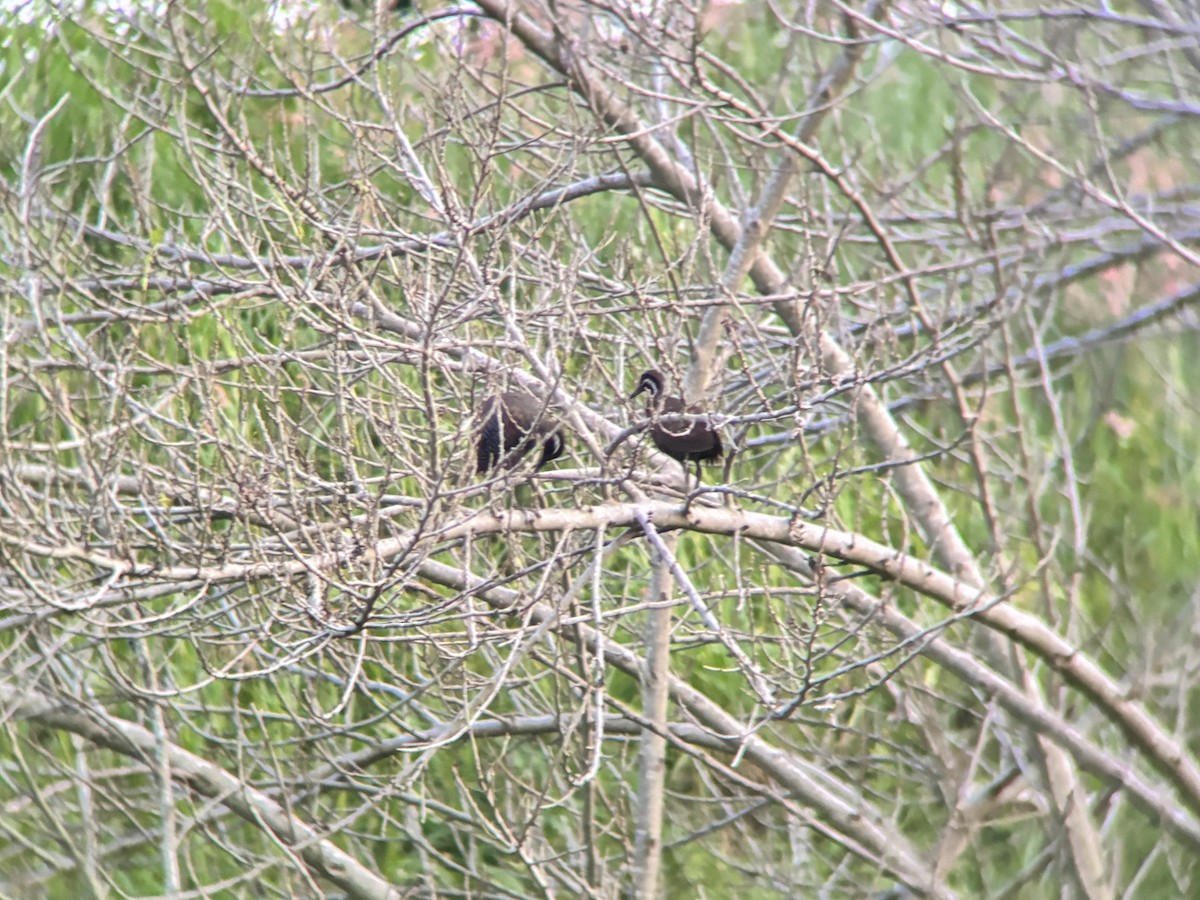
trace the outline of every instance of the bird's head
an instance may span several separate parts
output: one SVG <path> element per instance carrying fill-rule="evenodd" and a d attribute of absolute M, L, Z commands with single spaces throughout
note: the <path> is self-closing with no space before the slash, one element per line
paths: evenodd
<path fill-rule="evenodd" d="M 536 468 L 540 469 L 549 462 L 561 456 L 565 448 L 565 442 L 563 436 L 559 431 L 555 430 L 548 435 L 543 442 L 541 458 Z"/>
<path fill-rule="evenodd" d="M 636 388 L 634 392 L 629 396 L 631 400 L 643 392 L 647 392 L 652 400 L 660 397 L 663 391 L 665 382 L 663 374 L 657 370 L 648 370 L 641 375 Z"/>

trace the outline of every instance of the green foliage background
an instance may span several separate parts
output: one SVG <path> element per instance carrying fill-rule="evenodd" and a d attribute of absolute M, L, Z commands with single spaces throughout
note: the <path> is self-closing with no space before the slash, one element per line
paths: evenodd
<path fill-rule="evenodd" d="M 428 359 L 451 342 L 484 349 L 505 367 L 527 367 L 508 325 L 518 319 L 533 350 L 556 363 L 575 401 L 616 420 L 629 416 L 616 400 L 653 350 L 682 375 L 704 300 L 726 261 L 689 214 L 656 195 L 606 192 L 540 211 L 475 237 L 453 230 L 572 180 L 640 166 L 632 153 L 555 77 L 475 23 L 417 29 L 370 65 L 381 37 L 370 11 L 316 6 L 284 26 L 278 4 L 180 4 L 146 31 L 100 4 L 5 18 L 0 116 L 4 311 L 4 343 L 6 463 L 86 472 L 91 484 L 47 484 L 35 509 L 4 498 L 10 538 L 18 519 L 39 522 L 38 545 L 82 547 L 168 569 L 271 557 L 244 512 L 196 515 L 219 498 L 275 497 L 289 517 L 328 525 L 300 554 L 356 546 L 444 517 L 469 484 L 469 413 L 486 386 Z M 831 300 L 816 315 L 848 344 L 932 464 L 958 526 L 1010 603 L 1052 624 L 1195 752 L 1196 586 L 1200 573 L 1194 313 L 971 385 L 993 469 L 981 473 L 962 438 L 968 430 L 930 361 L 944 345 L 970 375 L 1103 325 L 1195 276 L 1184 264 L 1164 272 L 1161 250 L 1118 253 L 1146 238 L 1127 223 L 1092 240 L 1066 235 L 1108 223 L 1094 207 L 1057 206 L 1044 227 L 1064 230 L 1019 272 L 977 277 L 990 242 L 1020 249 L 1009 210 L 1067 197 L 1064 173 L 1018 149 L 1000 126 L 1046 138 L 1063 160 L 1087 162 L 1097 144 L 1078 96 L 1059 84 L 997 79 L 885 42 L 867 52 L 863 85 L 841 98 L 815 149 L 871 196 L 895 245 L 921 277 L 939 336 L 921 330 L 875 240 L 854 221 L 854 207 L 813 169 L 804 170 L 768 250 L 803 283 L 820 260 Z M 370 630 L 341 641 L 315 641 L 301 611 L 305 589 L 285 579 L 210 588 L 198 583 L 109 609 L 8 606 L 0 652 L 16 678 L 162 730 L 172 741 L 274 795 L 396 886 L 415 895 L 528 896 L 543 891 L 534 858 L 607 896 L 630 855 L 637 747 L 634 737 L 607 739 L 595 778 L 578 788 L 593 758 L 585 731 L 432 742 L 342 771 L 355 752 L 445 725 L 550 712 L 579 715 L 587 654 L 562 642 L 526 650 L 498 686 L 521 619 L 478 609 L 470 627 L 454 590 L 422 584 L 399 567 L 374 581 L 347 566 L 329 603 L 350 611 L 367 596 L 382 598 Z M 754 638 L 755 659 L 805 703 L 764 733 L 886 810 L 898 832 L 934 857 L 953 817 L 944 773 L 929 760 L 931 730 L 998 779 L 1013 777 L 1010 749 L 988 737 L 989 702 L 866 619 L 822 608 L 790 572 L 709 536 L 681 534 L 677 559 L 732 633 Z M 24 896 L 155 895 L 164 891 L 162 794 L 152 765 L 13 718 L 0 736 L 3 890 Z M 729 753 L 670 750 L 664 882 L 667 896 L 869 896 L 895 880 L 712 763 L 740 772 Z M 793 447 L 770 443 L 795 417 L 744 423 L 732 472 L 767 512 L 820 508 L 822 519 L 921 556 L 928 548 L 854 422 L 851 397 L 825 384 L 831 396 Z M 263 830 L 176 785 L 183 891 L 309 897 L 321 890 Z M 714 84 L 762 113 L 791 118 L 843 48 L 835 41 L 782 41 L 763 8 L 733 5 L 699 46 L 726 65 L 707 70 Z M 1037 797 L 1003 793 L 946 880 L 960 896 L 1059 897 L 1063 878 Z M 1177 896 L 1196 884 L 1190 850 L 1090 783 L 1115 883 L 1140 896 Z M 593 537 L 544 533 L 442 548 L 434 556 L 540 598 L 581 575 Z M 756 197 L 773 157 L 729 136 L 746 122 L 726 107 L 727 120 L 686 116 L 678 131 L 724 198 Z M 683 605 L 671 672 L 735 715 L 751 721 L 758 703 L 725 649 Z M 1112 167 L 1116 182 L 1143 183 L 1138 167 L 1161 172 L 1159 192 L 1195 202 L 1194 122 L 1186 121 Z M 725 357 L 729 393 L 750 397 L 754 366 L 789 368 L 804 352 L 757 306 L 755 339 Z M 372 328 L 346 306 L 304 306 L 314 288 L 349 299 L 367 284 L 386 307 L 424 328 L 425 348 Z M 605 597 L 632 605 L 649 599 L 650 553 L 634 542 L 603 564 Z M 46 554 L 22 575 L 53 595 L 78 597 L 99 589 L 104 574 Z M 971 639 L 924 598 L 872 576 L 860 586 L 965 647 Z M 611 499 L 612 486 L 584 480 L 518 488 L 522 506 L 582 507 Z M 1032 677 L 1118 757 L 1124 738 L 1035 659 Z M 103 813 L 99 856 L 72 859 L 95 817 L 53 798 L 81 767 Z M 145 478 L 154 515 L 118 517 L 96 486 L 115 476 Z M 1150 113 L 1098 98 L 1114 142 L 1155 125 Z M 638 710 L 640 685 L 611 667 L 602 684 L 614 707 Z M 336 262 L 352 251 L 446 232 L 443 245 Z M 1079 59 L 1098 56 L 1133 32 L 1095 29 L 1075 36 Z M 410 174 L 420 163 L 472 205 L 422 195 Z M 172 279 L 238 280 L 240 291 L 181 296 Z M 608 638 L 641 649 L 641 613 L 615 619 Z M 29 251 L 50 272 L 40 309 L 31 301 Z M 7 543 L 0 584 L 15 597 L 18 549 Z M 773 380 L 762 392 L 783 410 L 800 392 Z M 1053 279 L 1110 251 L 1112 267 Z M 1129 274 L 1136 291 L 1104 294 L 1111 274 Z M 597 465 L 585 445 L 573 441 L 569 465 Z M 1167 91 L 1153 70 L 1129 88 Z M 483 315 L 471 303 L 485 285 L 495 291 Z M 538 567 L 557 552 L 576 555 L 569 566 Z M 1013 24 L 1039 41 L 1046 23 Z"/>

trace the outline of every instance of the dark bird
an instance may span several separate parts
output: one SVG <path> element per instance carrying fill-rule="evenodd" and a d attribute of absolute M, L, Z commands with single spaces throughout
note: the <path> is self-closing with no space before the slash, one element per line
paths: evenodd
<path fill-rule="evenodd" d="M 648 392 L 647 413 L 651 418 L 650 435 L 653 443 L 661 452 L 683 463 L 686 481 L 689 462 L 697 462 L 697 478 L 700 479 L 700 462 L 721 459 L 723 448 L 720 436 L 707 419 L 690 417 L 704 412 L 697 407 L 686 405 L 680 397 L 663 397 L 665 379 L 660 371 L 650 370 L 641 375 L 636 389 L 630 396 L 631 400 L 643 392 Z"/>
<path fill-rule="evenodd" d="M 565 445 L 561 422 L 548 411 L 545 402 L 529 394 L 518 391 L 509 391 L 488 398 L 481 406 L 477 421 L 477 473 L 482 474 L 499 464 L 510 469 L 537 444 L 541 443 L 542 453 L 536 468 L 540 468 L 563 453 Z"/>

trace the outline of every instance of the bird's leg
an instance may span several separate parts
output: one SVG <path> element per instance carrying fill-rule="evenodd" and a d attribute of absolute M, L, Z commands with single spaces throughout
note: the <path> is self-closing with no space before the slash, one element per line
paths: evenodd
<path fill-rule="evenodd" d="M 690 507 L 691 502 L 698 496 L 702 485 L 702 461 L 696 460 L 696 470 L 697 482 L 695 495 L 693 495 L 689 488 L 690 470 L 686 460 L 682 462 L 684 469 L 684 480 L 685 502 L 684 512 L 686 513 Z"/>
<path fill-rule="evenodd" d="M 504 482 L 507 480 L 507 474 L 503 473 L 499 476 L 502 480 L 497 483 L 493 483 L 488 486 L 488 504 L 489 510 L 495 518 L 500 518 L 504 510 L 503 497 L 503 493 L 507 486 Z"/>
<path fill-rule="evenodd" d="M 690 469 L 688 461 L 685 459 L 680 461 L 683 471 L 683 490 L 684 510 L 685 514 L 690 506 L 692 497 L 690 491 Z"/>

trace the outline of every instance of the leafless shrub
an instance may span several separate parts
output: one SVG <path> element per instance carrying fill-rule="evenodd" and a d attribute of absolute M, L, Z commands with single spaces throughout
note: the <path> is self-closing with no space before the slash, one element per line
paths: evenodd
<path fill-rule="evenodd" d="M 603 3 L 479 0 L 461 8 L 219 7 L 27 8 L 11 17 L 3 106 L 4 445 L 0 449 L 0 696 L 6 724 L 0 880 L 4 893 L 251 894 L 379 896 L 872 895 L 1105 897 L 1193 891 L 1200 838 L 1200 766 L 1196 763 L 1195 540 L 1168 523 L 1195 521 L 1195 409 L 1188 385 L 1197 293 L 1197 19 L 1153 1 L 1123 13 L 1106 6 Z M 567 426 L 568 454 L 551 465 L 474 474 L 474 411 L 509 385 L 534 391 Z M 732 453 L 697 484 L 647 440 L 644 406 L 626 401 L 640 371 L 653 366 L 710 415 Z M 1153 542 L 1163 596 L 1152 597 L 1138 554 Z M 1148 446 L 1142 468 L 1120 448 Z"/>

